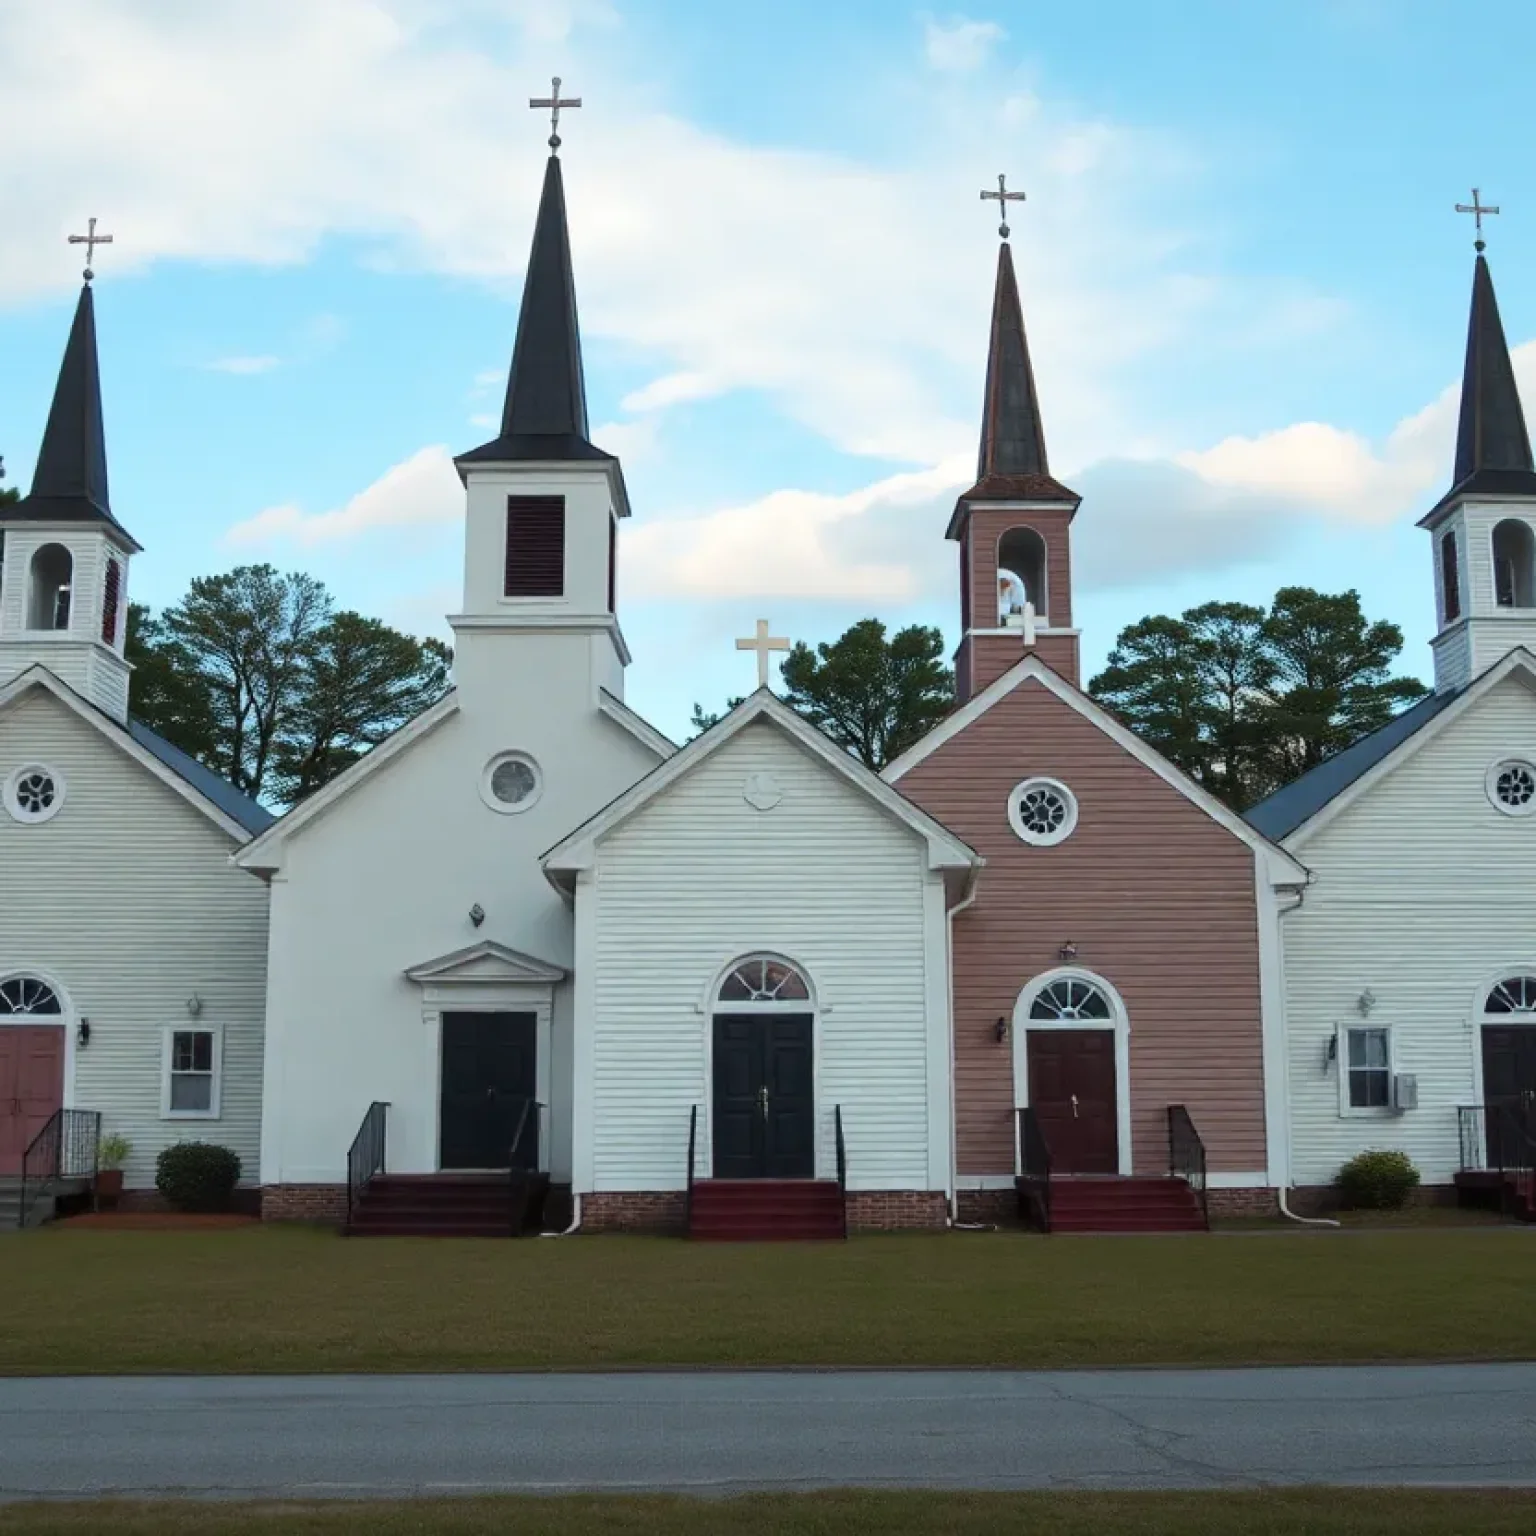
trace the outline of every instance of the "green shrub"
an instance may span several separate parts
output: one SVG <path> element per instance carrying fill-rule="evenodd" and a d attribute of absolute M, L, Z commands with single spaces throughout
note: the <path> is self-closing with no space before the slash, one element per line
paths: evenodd
<path fill-rule="evenodd" d="M 1399 1209 L 1405 1204 L 1410 1194 L 1420 1183 L 1420 1174 L 1408 1156 L 1401 1151 L 1371 1150 L 1360 1153 L 1342 1166 L 1335 1180 L 1345 1207 L 1357 1209 Z"/>
<path fill-rule="evenodd" d="M 185 1142 L 166 1147 L 157 1158 L 156 1187 L 172 1206 L 184 1211 L 215 1212 L 227 1209 L 241 1172 L 240 1158 L 228 1148 L 201 1142 Z"/>

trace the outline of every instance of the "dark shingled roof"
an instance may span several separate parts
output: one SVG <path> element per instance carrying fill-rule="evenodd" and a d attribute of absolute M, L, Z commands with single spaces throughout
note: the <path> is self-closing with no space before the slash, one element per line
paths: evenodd
<path fill-rule="evenodd" d="M 1455 499 L 1467 495 L 1521 497 L 1536 496 L 1536 468 L 1487 260 L 1480 252 L 1476 258 L 1461 400 L 1453 486 L 1423 521 L 1431 521 Z"/>
<path fill-rule="evenodd" d="M 14 504 L 0 505 L 0 525 L 41 522 L 77 522 L 107 524 L 135 547 L 139 547 L 111 513 L 92 290 L 88 283 L 82 289 L 69 335 L 29 495 Z"/>
<path fill-rule="evenodd" d="M 548 161 L 527 270 L 500 432 L 496 438 L 456 458 L 457 465 L 540 460 L 618 462 L 590 442 L 579 327 L 560 160 L 553 154 Z"/>
<path fill-rule="evenodd" d="M 977 500 L 1027 500 L 1065 503 L 1075 507 L 1081 498 L 1050 475 L 1043 426 L 1010 246 L 1005 240 L 999 248 L 976 484 L 959 498 L 948 536 L 956 537 L 965 502 Z"/>
<path fill-rule="evenodd" d="M 1249 809 L 1244 817 L 1259 833 L 1279 843 L 1433 719 L 1465 690 L 1460 689 L 1430 694 L 1374 732 L 1324 762 Z"/>
<path fill-rule="evenodd" d="M 233 787 L 211 770 L 157 734 L 141 722 L 130 717 L 125 726 L 132 739 L 185 781 L 206 799 L 253 836 L 265 831 L 278 817 Z"/>

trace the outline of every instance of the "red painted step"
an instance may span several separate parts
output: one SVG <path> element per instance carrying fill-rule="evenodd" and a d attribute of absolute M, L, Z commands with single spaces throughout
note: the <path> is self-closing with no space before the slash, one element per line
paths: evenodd
<path fill-rule="evenodd" d="M 468 1175 L 449 1174 L 412 1176 L 381 1175 L 374 1178 L 363 1193 L 348 1232 L 354 1236 L 416 1236 L 507 1237 L 513 1236 L 513 1191 L 508 1174 Z M 528 1205 L 521 1213 L 526 1223 L 536 1223 L 543 1204 L 544 1188 L 528 1190 Z M 534 1184 L 547 1183 L 542 1176 L 535 1176 Z"/>
<path fill-rule="evenodd" d="M 1052 1178 L 1051 1183 L 1051 1230 L 1058 1233 L 1189 1232 L 1206 1230 L 1197 1193 L 1182 1179 L 1152 1177 Z"/>
<path fill-rule="evenodd" d="M 843 1195 L 836 1182 L 805 1180 L 704 1180 L 694 1185 L 689 1232 L 695 1239 L 717 1241 L 839 1240 L 844 1236 Z"/>

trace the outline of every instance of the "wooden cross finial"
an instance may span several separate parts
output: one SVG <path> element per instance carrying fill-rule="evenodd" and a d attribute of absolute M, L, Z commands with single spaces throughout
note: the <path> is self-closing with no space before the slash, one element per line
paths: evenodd
<path fill-rule="evenodd" d="M 1459 213 L 1474 215 L 1476 232 L 1475 250 L 1480 253 L 1485 249 L 1486 243 L 1482 237 L 1482 220 L 1484 215 L 1498 215 L 1501 209 L 1496 205 L 1483 205 L 1480 200 L 1480 189 L 1474 187 L 1472 193 L 1472 204 L 1455 204 L 1455 210 Z"/>
<path fill-rule="evenodd" d="M 1006 241 L 1010 235 L 1010 230 L 1006 217 L 1006 204 L 1011 201 L 1024 201 L 1027 195 L 1021 191 L 1009 192 L 1006 187 L 1006 179 L 1004 174 L 998 174 L 998 190 L 994 192 L 986 190 L 980 192 L 981 200 L 998 200 L 1001 219 L 999 230 L 1000 237 Z"/>
<path fill-rule="evenodd" d="M 735 640 L 735 646 L 738 651 L 755 651 L 757 655 L 759 688 L 766 687 L 769 681 L 770 653 L 790 651 L 790 642 L 787 638 L 770 636 L 768 620 L 760 619 L 756 623 L 755 637 Z"/>
<path fill-rule="evenodd" d="M 67 241 L 70 245 L 86 244 L 86 265 L 83 275 L 86 282 L 90 282 L 95 275 L 92 267 L 95 246 L 113 243 L 114 237 L 110 234 L 96 234 L 97 218 L 91 217 L 88 221 L 88 232 L 84 235 L 69 234 Z"/>
<path fill-rule="evenodd" d="M 558 132 L 559 115 L 562 108 L 580 108 L 583 104 L 581 98 L 561 98 L 560 93 L 561 77 L 553 77 L 551 95 L 546 98 L 530 98 L 529 109 L 550 109 L 552 131 L 548 141 L 550 149 L 557 152 L 562 142 Z"/>

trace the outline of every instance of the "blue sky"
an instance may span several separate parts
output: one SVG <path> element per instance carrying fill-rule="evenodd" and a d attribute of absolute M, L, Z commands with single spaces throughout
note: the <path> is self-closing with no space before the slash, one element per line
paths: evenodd
<path fill-rule="evenodd" d="M 1086 497 L 1075 527 L 1077 614 L 1090 673 L 1125 623 L 1213 598 L 1266 599 L 1282 583 L 1360 588 L 1369 611 L 1404 626 L 1407 666 L 1426 676 L 1432 596 L 1419 516 L 1445 488 L 1471 269 L 1471 223 L 1451 210 L 1476 185 L 1505 211 L 1489 223 L 1490 255 L 1511 343 L 1536 339 L 1536 197 L 1529 163 L 1536 11 L 1512 0 L 1481 4 L 1474 30 L 1440 0 L 1180 0 L 1179 5 L 1003 3 L 927 11 L 875 0 L 728 7 L 685 0 L 230 0 L 21 0 L 0 10 L 8 89 L 0 97 L 0 444 L 12 483 L 27 483 L 78 281 L 78 256 L 62 240 L 94 212 L 118 240 L 99 256 L 98 308 L 115 510 L 147 548 L 133 568 L 134 596 L 160 606 L 199 574 L 256 558 L 315 572 L 350 606 L 436 633 L 461 584 L 460 493 L 447 459 L 485 438 L 504 383 L 548 123 L 523 105 L 557 71 L 586 104 L 561 124 L 594 437 L 623 457 L 635 512 L 620 550 L 631 704 L 676 735 L 691 705 L 750 687 L 753 663 L 730 644 L 762 615 L 794 638 L 829 639 L 862 615 L 955 626 L 954 554 L 942 530 L 974 455 L 996 242 L 994 210 L 976 197 L 1002 171 L 1030 197 L 1011 223 L 1054 470 Z M 1536 389 L 1536 344 L 1516 352 L 1525 386 Z"/>

